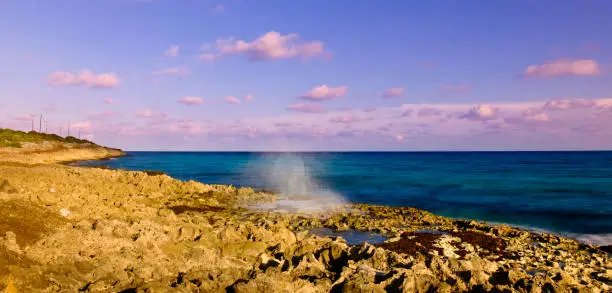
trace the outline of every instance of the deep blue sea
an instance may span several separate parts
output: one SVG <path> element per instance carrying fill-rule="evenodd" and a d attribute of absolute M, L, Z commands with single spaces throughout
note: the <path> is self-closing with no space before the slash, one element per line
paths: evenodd
<path fill-rule="evenodd" d="M 212 184 L 230 184 L 238 186 L 249 186 L 259 189 L 278 190 L 278 178 L 278 163 L 286 161 L 295 162 L 295 158 L 303 162 L 307 176 L 325 188 L 341 195 L 353 202 L 398 206 L 411 206 L 449 217 L 463 218 L 510 224 L 538 230 L 550 231 L 589 242 L 601 244 L 612 244 L 612 152 L 362 152 L 292 153 L 206 152 L 130 152 L 128 156 L 108 161 L 86 162 L 81 164 L 98 165 L 135 170 L 160 170 L 173 177 L 184 180 L 191 179 Z"/>

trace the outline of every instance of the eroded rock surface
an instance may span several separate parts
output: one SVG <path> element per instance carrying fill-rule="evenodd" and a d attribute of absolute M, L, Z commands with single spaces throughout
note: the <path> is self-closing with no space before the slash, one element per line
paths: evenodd
<path fill-rule="evenodd" d="M 0 192 L 0 291 L 9 292 L 469 292 L 611 292 L 612 268 L 607 250 L 548 234 L 536 234 L 505 226 L 492 226 L 472 221 L 456 221 L 416 209 L 352 204 L 327 215 L 286 214 L 249 210 L 244 207 L 259 202 L 273 201 L 275 197 L 252 189 L 178 181 L 165 175 L 56 165 L 25 166 L 12 164 L 0 165 L 0 179 L 10 183 L 13 192 Z M 322 237 L 308 233 L 309 229 L 323 227 L 338 230 L 355 229 L 380 233 L 389 237 L 386 243 L 350 245 L 341 237 Z"/>

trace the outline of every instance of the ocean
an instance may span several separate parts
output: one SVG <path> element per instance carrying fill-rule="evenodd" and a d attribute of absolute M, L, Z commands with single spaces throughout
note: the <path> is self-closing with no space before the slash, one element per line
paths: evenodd
<path fill-rule="evenodd" d="M 291 186 L 296 184 L 282 181 L 293 180 L 288 174 L 299 170 L 301 178 L 297 190 L 304 191 L 303 185 L 316 185 L 316 189 L 341 196 L 350 202 L 397 206 L 411 206 L 445 216 L 508 224 L 538 231 L 552 232 L 595 244 L 612 245 L 612 152 L 577 152 L 323 152 L 299 153 L 201 152 L 129 152 L 127 156 L 107 161 L 84 162 L 80 165 L 103 165 L 108 167 L 135 170 L 159 170 L 175 178 L 213 184 L 229 184 L 267 190 L 286 190 L 284 184 Z M 290 168 L 278 168 L 283 165 L 294 166 Z"/>

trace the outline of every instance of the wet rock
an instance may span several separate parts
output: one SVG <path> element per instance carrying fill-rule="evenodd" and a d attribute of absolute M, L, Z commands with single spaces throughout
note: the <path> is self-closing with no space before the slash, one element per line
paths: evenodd
<path fill-rule="evenodd" d="M 599 246 L 599 250 L 600 250 L 609 254 L 612 254 L 612 245 L 607 245 L 605 246 Z"/>

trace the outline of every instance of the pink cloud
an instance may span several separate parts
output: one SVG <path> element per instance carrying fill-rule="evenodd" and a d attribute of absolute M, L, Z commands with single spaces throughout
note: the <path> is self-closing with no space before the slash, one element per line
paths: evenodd
<path fill-rule="evenodd" d="M 202 53 L 204 54 L 200 54 L 199 58 L 201 61 L 205 61 L 210 62 L 215 61 L 218 57 L 217 55 L 210 53 Z"/>
<path fill-rule="evenodd" d="M 387 98 L 400 97 L 404 95 L 404 89 L 402 88 L 390 88 L 385 91 L 382 96 L 383 98 Z"/>
<path fill-rule="evenodd" d="M 187 67 L 181 66 L 183 67 L 176 67 L 166 68 L 156 71 L 152 72 L 152 75 L 157 76 L 169 75 L 182 76 L 187 76 L 191 73 L 190 72 Z"/>
<path fill-rule="evenodd" d="M 359 121 L 359 119 L 352 115 L 348 114 L 342 116 L 331 118 L 329 121 L 333 123 L 352 123 L 358 121 Z"/>
<path fill-rule="evenodd" d="M 120 116 L 121 115 L 117 112 L 109 111 L 103 111 L 105 112 L 96 113 L 89 115 L 89 119 L 94 120 L 104 120 Z"/>
<path fill-rule="evenodd" d="M 186 96 L 177 101 L 178 103 L 186 105 L 197 105 L 202 104 L 204 103 L 204 99 L 200 97 Z"/>
<path fill-rule="evenodd" d="M 247 95 L 246 95 L 244 99 L 246 100 L 244 101 L 250 102 L 254 100 L 254 96 L 251 94 Z"/>
<path fill-rule="evenodd" d="M 464 85 L 447 85 L 443 87 L 443 90 L 447 92 L 460 93 L 467 93 L 472 91 L 472 86 L 463 84 Z"/>
<path fill-rule="evenodd" d="M 262 61 L 295 58 L 307 59 L 319 56 L 329 55 L 324 49 L 324 44 L 320 41 L 312 41 L 308 42 L 300 41 L 297 34 L 293 34 L 283 35 L 275 31 L 271 31 L 250 42 L 239 40 L 233 38 L 217 40 L 216 45 L 217 53 L 205 53 L 199 56 L 201 60 L 212 61 L 226 56 L 245 55 L 252 60 Z"/>
<path fill-rule="evenodd" d="M 414 111 L 415 110 L 409 109 L 407 110 L 405 110 L 402 114 L 401 116 L 404 117 L 411 117 L 413 115 Z"/>
<path fill-rule="evenodd" d="M 404 136 L 400 135 L 396 135 L 395 138 L 397 141 L 402 141 L 406 138 Z"/>
<path fill-rule="evenodd" d="M 299 112 L 312 113 L 321 113 L 326 111 L 324 107 L 319 104 L 295 104 L 288 106 L 286 109 Z"/>
<path fill-rule="evenodd" d="M 596 101 L 597 108 L 603 109 L 605 108 L 612 109 L 612 98 L 607 98 L 609 99 L 600 99 Z"/>
<path fill-rule="evenodd" d="M 225 97 L 224 100 L 229 103 L 234 104 L 241 104 L 241 102 L 238 98 L 231 96 L 227 96 L 229 97 Z"/>
<path fill-rule="evenodd" d="M 541 123 L 550 121 L 550 117 L 547 114 L 543 113 L 535 113 L 530 111 L 526 111 L 523 115 L 522 117 L 508 117 L 504 119 L 504 122 L 510 124 L 529 124 L 533 125 L 537 123 Z"/>
<path fill-rule="evenodd" d="M 178 121 L 170 127 L 170 131 L 172 132 L 186 134 L 198 134 L 203 132 L 203 130 L 201 124 L 195 121 L 191 120 L 182 120 Z"/>
<path fill-rule="evenodd" d="M 107 98 L 102 101 L 106 104 L 113 104 L 117 102 L 113 99 L 111 98 Z"/>
<path fill-rule="evenodd" d="M 55 72 L 49 75 L 47 82 L 52 85 L 62 85 L 85 86 L 91 88 L 111 88 L 115 87 L 119 85 L 120 81 L 115 73 L 95 74 L 89 69 L 83 69 L 77 74 L 72 73 L 68 72 Z"/>
<path fill-rule="evenodd" d="M 136 115 L 137 117 L 154 119 L 164 119 L 168 117 L 167 113 L 163 112 L 155 112 L 150 109 L 143 109 L 145 110 L 140 110 L 136 112 Z"/>
<path fill-rule="evenodd" d="M 78 121 L 80 122 L 75 122 L 70 124 L 71 129 L 72 128 L 79 129 L 84 129 L 88 130 L 91 129 L 92 126 L 90 121 Z"/>
<path fill-rule="evenodd" d="M 165 56 L 170 57 L 170 58 L 177 57 L 179 52 L 180 47 L 176 45 L 172 45 L 165 51 L 164 52 Z"/>
<path fill-rule="evenodd" d="M 538 121 L 543 122 L 548 121 L 550 120 L 549 116 L 543 113 L 538 113 L 540 114 L 536 114 L 525 117 L 527 120 Z"/>
<path fill-rule="evenodd" d="M 592 108 L 597 106 L 597 101 L 588 99 L 552 99 L 554 100 L 547 101 L 545 105 L 541 108 L 547 110 L 563 110 L 581 108 Z"/>
<path fill-rule="evenodd" d="M 23 121 L 30 121 L 34 119 L 38 115 L 30 114 L 24 114 L 19 116 L 18 116 L 14 118 L 14 120 Z"/>
<path fill-rule="evenodd" d="M 437 109 L 432 107 L 427 107 L 420 109 L 417 113 L 417 115 L 421 117 L 432 116 L 438 116 L 442 115 L 443 111 Z"/>
<path fill-rule="evenodd" d="M 483 104 L 477 105 L 472 107 L 469 111 L 461 116 L 461 118 L 476 121 L 487 121 L 496 119 L 498 114 L 498 109 L 489 104 Z"/>
<path fill-rule="evenodd" d="M 314 88 L 305 94 L 297 98 L 304 99 L 314 101 L 323 101 L 330 100 L 344 96 L 348 90 L 348 86 L 335 87 L 335 88 L 325 85 L 321 85 Z"/>
<path fill-rule="evenodd" d="M 565 58 L 567 59 L 559 59 L 547 62 L 543 64 L 535 65 L 531 65 L 526 68 L 523 74 L 526 77 L 545 77 L 568 76 L 594 76 L 600 74 L 599 65 L 595 60 L 575 60 Z"/>

